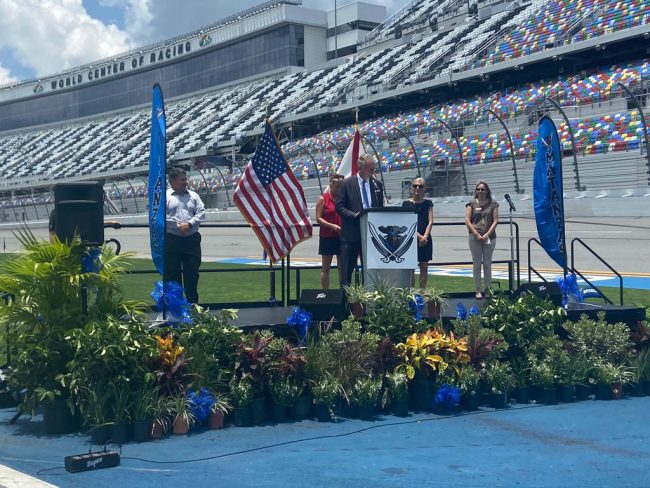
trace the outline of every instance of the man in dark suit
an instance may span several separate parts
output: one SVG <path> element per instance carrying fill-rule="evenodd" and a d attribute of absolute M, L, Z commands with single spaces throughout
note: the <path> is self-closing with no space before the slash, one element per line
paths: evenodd
<path fill-rule="evenodd" d="M 336 210 L 342 216 L 340 261 L 340 287 L 351 284 L 352 274 L 357 262 L 357 256 L 361 256 L 363 263 L 361 248 L 360 215 L 363 210 L 367 208 L 384 206 L 384 190 L 382 184 L 376 180 L 372 176 L 377 166 L 371 155 L 362 155 L 358 161 L 358 173 L 343 180 L 342 185 L 336 200 Z"/>

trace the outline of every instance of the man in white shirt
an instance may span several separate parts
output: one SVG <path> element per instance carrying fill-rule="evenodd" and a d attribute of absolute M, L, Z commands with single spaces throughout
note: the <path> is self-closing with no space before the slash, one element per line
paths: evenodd
<path fill-rule="evenodd" d="M 186 172 L 181 168 L 175 167 L 170 170 L 169 175 L 170 188 L 166 193 L 166 225 L 165 248 L 165 281 L 175 281 L 183 285 L 187 300 L 191 303 L 198 303 L 198 293 L 197 288 L 199 277 L 199 269 L 201 262 L 201 236 L 198 231 L 201 223 L 205 218 L 205 207 L 198 194 L 188 189 L 188 180 Z"/>

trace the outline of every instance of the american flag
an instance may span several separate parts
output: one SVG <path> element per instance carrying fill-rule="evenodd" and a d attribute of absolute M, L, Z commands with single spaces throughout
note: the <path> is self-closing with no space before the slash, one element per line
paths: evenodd
<path fill-rule="evenodd" d="M 303 190 L 291 170 L 279 146 L 271 125 L 267 119 L 265 126 L 265 131 L 252 158 L 239 182 L 233 198 L 235 203 L 255 232 L 271 260 L 276 261 L 287 255 L 296 244 L 312 236 L 312 227 Z"/>

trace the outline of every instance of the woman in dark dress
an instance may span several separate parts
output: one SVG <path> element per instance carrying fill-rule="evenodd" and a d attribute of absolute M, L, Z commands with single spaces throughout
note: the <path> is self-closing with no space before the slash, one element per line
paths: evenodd
<path fill-rule="evenodd" d="M 320 225 L 319 238 L 319 253 L 322 257 L 321 280 L 321 287 L 324 289 L 329 289 L 331 263 L 334 255 L 337 255 L 337 269 L 340 258 L 340 243 L 341 217 L 336 211 L 335 204 L 335 200 L 339 192 L 343 179 L 342 175 L 335 174 L 331 176 L 329 186 L 319 198 L 316 205 L 316 215 L 317 221 Z"/>
<path fill-rule="evenodd" d="M 432 247 L 431 232 L 433 224 L 433 201 L 424 198 L 424 187 L 425 183 L 423 178 L 415 178 L 412 183 L 412 198 L 403 202 L 403 207 L 416 210 L 418 215 L 417 226 L 418 258 L 419 269 L 420 273 L 419 278 L 419 285 L 421 290 L 425 289 L 427 285 L 428 275 L 428 264 L 432 257 Z"/>

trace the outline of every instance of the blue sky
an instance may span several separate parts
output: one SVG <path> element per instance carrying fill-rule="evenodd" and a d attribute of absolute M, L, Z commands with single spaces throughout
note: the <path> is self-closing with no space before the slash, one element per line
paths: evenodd
<path fill-rule="evenodd" d="M 25 0 L 0 0 L 0 85 L 53 74 L 98 59 L 102 59 L 138 47 L 166 39 L 187 32 L 263 2 L 262 0 Z M 303 0 L 303 6 L 330 10 L 334 8 L 334 0 Z M 365 0 L 386 5 L 389 15 L 411 0 Z M 338 0 L 339 5 L 351 4 L 353 0 Z"/>

